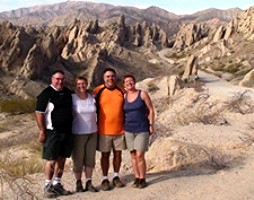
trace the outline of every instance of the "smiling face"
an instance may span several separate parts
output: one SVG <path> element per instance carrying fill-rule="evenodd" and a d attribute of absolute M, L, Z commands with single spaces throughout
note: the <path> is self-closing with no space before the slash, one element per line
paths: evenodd
<path fill-rule="evenodd" d="M 77 93 L 85 93 L 87 89 L 88 84 L 86 80 L 81 79 L 77 79 L 76 82 L 76 89 Z"/>
<path fill-rule="evenodd" d="M 123 81 L 123 83 L 124 87 L 128 90 L 134 90 L 135 88 L 135 81 L 133 77 L 125 77 Z"/>
<path fill-rule="evenodd" d="M 116 85 L 116 74 L 112 71 L 107 71 L 104 73 L 103 80 L 104 78 L 104 83 L 107 88 L 114 88 Z"/>
<path fill-rule="evenodd" d="M 54 74 L 51 79 L 51 83 L 54 88 L 59 91 L 61 91 L 63 89 L 64 85 L 65 78 L 63 73 L 58 72 Z"/>

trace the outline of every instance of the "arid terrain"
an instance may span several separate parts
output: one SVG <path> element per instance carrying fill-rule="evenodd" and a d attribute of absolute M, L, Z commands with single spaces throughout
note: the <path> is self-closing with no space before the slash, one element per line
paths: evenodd
<path fill-rule="evenodd" d="M 150 92 L 153 101 L 157 112 L 156 133 L 151 139 L 151 145 L 147 157 L 148 172 L 147 179 L 149 186 L 142 190 L 132 188 L 131 184 L 133 179 L 129 154 L 126 150 L 123 155 L 123 161 L 121 175 L 126 184 L 126 188 L 116 188 L 108 192 L 100 191 L 96 194 L 88 192 L 82 193 L 75 193 L 69 196 L 57 198 L 61 199 L 84 199 L 88 198 L 99 199 L 106 199 L 109 194 L 111 199 L 189 199 L 208 199 L 229 200 L 252 199 L 253 189 L 253 174 L 254 162 L 252 158 L 254 154 L 253 148 L 254 134 L 253 117 L 254 107 L 253 90 L 249 89 L 241 101 L 241 94 L 245 94 L 246 88 L 232 85 L 224 80 L 200 71 L 198 83 L 194 86 L 187 85 L 172 97 L 168 97 L 166 89 L 163 83 L 163 78 L 156 80 L 157 90 Z M 28 160 L 27 165 L 33 165 L 28 157 L 34 157 L 34 149 L 37 131 L 36 125 L 32 115 L 7 115 L 1 114 L 1 131 L 0 135 L 1 149 L 1 159 L 6 161 L 10 158 Z M 43 199 L 43 173 L 23 176 L 14 176 L 7 169 L 1 171 L 1 185 L 0 198 L 5 199 Z M 63 179 L 64 186 L 71 191 L 75 191 L 75 181 L 71 169 L 71 162 L 69 159 Z M 101 175 L 99 164 L 99 154 L 97 154 L 97 162 L 94 174 L 94 184 L 100 189 Z M 139 88 L 146 89 L 148 79 L 138 83 Z M 168 104 L 161 105 L 161 99 L 168 99 Z M 14 161 L 9 159 L 9 170 L 11 170 Z M 231 101 L 236 98 L 239 105 L 232 109 L 236 105 Z M 37 163 L 41 162 L 37 151 Z M 239 113 L 242 108 L 243 113 Z M 233 103 L 228 106 L 229 102 Z M 198 85 L 202 82 L 202 86 Z"/>
<path fill-rule="evenodd" d="M 158 199 L 189 200 L 252 200 L 254 191 L 254 158 L 254 52 L 254 6 L 244 11 L 235 9 L 227 12 L 220 12 L 220 18 L 215 18 L 214 9 L 196 13 L 195 16 L 177 16 L 161 11 L 157 19 L 160 25 L 147 20 L 147 12 L 156 13 L 158 8 L 150 8 L 146 10 L 129 9 L 127 13 L 135 14 L 137 23 L 132 23 L 124 8 L 113 8 L 107 4 L 102 7 L 104 15 L 110 18 L 102 23 L 100 19 L 87 20 L 84 16 L 92 13 L 86 12 L 76 13 L 77 5 L 68 2 L 51 7 L 21 10 L 11 13 L 1 13 L 0 34 L 0 200 L 43 199 L 43 162 L 40 156 L 40 146 L 36 141 L 38 131 L 34 117 L 34 98 L 48 83 L 50 74 L 55 68 L 64 70 L 67 78 L 66 82 L 69 87 L 73 87 L 75 75 L 83 75 L 87 77 L 91 88 L 100 83 L 102 71 L 107 67 L 112 67 L 117 71 L 119 82 L 125 73 L 133 73 L 138 80 L 137 87 L 146 90 L 150 95 L 156 111 L 156 132 L 150 139 L 150 148 L 146 155 L 148 168 L 147 181 L 149 185 L 143 190 L 131 188 L 133 177 L 129 152 L 124 151 L 121 175 L 127 187 L 104 192 L 99 189 L 102 177 L 99 163 L 100 157 L 99 152 L 93 178 L 93 183 L 100 191 L 96 193 L 77 193 L 56 199 L 84 199 L 141 200 Z M 68 158 L 63 179 L 64 188 L 75 191 L 75 181 L 72 172 L 72 162 Z M 67 13 L 68 5 L 72 10 L 72 16 L 80 15 L 82 19 L 73 19 L 63 26 L 53 24 L 60 18 L 53 19 L 55 9 L 61 18 L 62 23 L 67 17 L 61 10 Z M 30 17 L 31 25 L 23 24 L 27 16 L 36 16 L 33 21 L 39 25 L 34 27 Z M 163 20 L 166 16 L 170 18 L 168 27 Z M 113 9 L 112 14 L 106 9 Z M 170 27 L 177 27 L 170 32 Z M 208 20 L 203 16 L 211 16 Z M 175 19 L 178 24 L 172 24 Z M 42 16 L 47 17 L 45 22 Z M 51 20 L 53 25 L 48 24 Z"/>

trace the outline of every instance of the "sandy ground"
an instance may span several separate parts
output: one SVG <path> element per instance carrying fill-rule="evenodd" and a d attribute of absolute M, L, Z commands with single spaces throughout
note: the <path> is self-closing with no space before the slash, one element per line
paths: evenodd
<path fill-rule="evenodd" d="M 82 193 L 74 193 L 69 196 L 61 196 L 56 199 L 90 199 L 103 200 L 107 199 L 116 200 L 147 200 L 151 199 L 192 200 L 252 200 L 254 192 L 254 160 L 253 129 L 249 126 L 253 123 L 254 113 L 244 114 L 229 112 L 225 112 L 224 116 L 227 120 L 227 124 L 211 124 L 193 123 L 183 126 L 176 125 L 172 123 L 171 118 L 175 118 L 178 116 L 172 116 L 174 107 L 182 106 L 185 99 L 185 95 L 190 93 L 183 93 L 175 104 L 169 106 L 163 110 L 160 114 L 156 123 L 158 136 L 152 144 L 147 154 L 148 172 L 147 177 L 148 187 L 141 189 L 136 189 L 131 187 L 133 179 L 129 152 L 123 151 L 123 160 L 121 174 L 122 179 L 126 185 L 124 188 L 114 188 L 110 191 L 105 192 L 99 189 L 102 178 L 99 162 L 100 156 L 98 152 L 97 157 L 97 162 L 93 177 L 93 183 L 100 191 L 97 193 L 86 192 Z M 11 199 L 43 199 L 43 189 L 44 177 L 42 173 L 28 176 L 29 181 L 19 180 L 13 180 L 13 183 L 26 184 L 27 188 L 27 192 L 23 195 L 17 190 L 12 191 L 10 186 L 6 183 L 1 183 L 0 196 L 0 200 Z M 200 80 L 205 83 L 205 90 L 209 91 L 210 98 L 215 99 L 220 102 L 226 101 L 235 92 L 244 92 L 246 88 L 234 86 L 219 78 L 200 71 Z M 0 133 L 1 155 L 6 154 L 11 138 L 17 137 L 22 138 L 28 133 L 32 133 L 36 134 L 36 125 L 32 117 L 15 119 L 19 122 L 16 127 L 6 130 L 2 129 Z M 71 171 L 71 161 L 68 159 L 66 168 L 63 178 L 64 187 L 69 190 L 75 191 L 75 182 L 74 177 Z M 218 162 L 226 166 L 218 169 L 210 163 L 213 162 L 212 157 Z M 14 119 L 1 115 L 1 121 Z M 209 156 L 204 156 L 204 151 L 201 149 L 208 149 Z M 212 149 L 219 150 L 221 154 L 212 153 Z M 153 101 L 157 101 L 156 94 L 151 95 Z M 21 156 L 18 151 L 11 152 L 17 156 Z M 110 169 L 110 176 L 112 179 L 112 169 Z M 250 89 L 250 97 L 254 91 Z M 162 133 L 162 126 L 166 127 Z M 221 155 L 216 158 L 211 156 Z M 27 193 L 31 193 L 32 198 Z"/>
<path fill-rule="evenodd" d="M 158 172 L 149 172 L 147 176 L 148 187 L 141 190 L 137 189 L 131 187 L 133 177 L 131 169 L 129 153 L 126 151 L 123 152 L 123 162 L 121 176 L 126 185 L 124 188 L 115 188 L 110 191 L 105 192 L 101 190 L 97 193 L 92 193 L 88 192 L 82 193 L 75 193 L 69 196 L 61 197 L 56 199 L 92 199 L 103 200 L 107 199 L 120 200 L 127 200 L 131 199 L 136 200 L 142 199 L 146 200 L 153 199 L 194 200 L 232 200 L 253 199 L 254 186 L 253 181 L 254 157 L 254 149 L 252 145 L 244 145 L 240 137 L 243 137 L 242 131 L 246 129 L 240 122 L 230 126 L 221 126 L 194 124 L 176 129 L 170 139 L 180 141 L 187 143 L 197 144 L 207 146 L 219 146 L 225 150 L 228 154 L 235 158 L 227 164 L 227 167 L 221 170 L 216 170 L 202 166 L 200 167 L 190 167 L 186 166 L 185 168 Z M 39 199 L 43 199 L 43 187 L 44 179 L 43 174 L 36 174 L 28 177 L 32 180 L 27 184 L 29 191 Z M 69 159 L 63 178 L 63 183 L 65 188 L 72 191 L 75 191 L 75 181 L 70 167 L 71 163 Z M 5 183 L 3 189 L 0 193 L 0 199 L 34 199 L 25 194 L 22 198 L 21 193 L 15 194 Z M 98 152 L 97 157 L 97 162 L 93 178 L 93 184 L 100 190 L 101 177 L 101 173 L 99 165 L 99 160 L 100 156 Z M 252 118 L 252 116 L 244 116 L 243 121 Z M 112 169 L 110 169 L 110 177 L 112 177 Z M 160 148 L 163 153 L 163 147 L 155 147 Z M 231 122 L 236 119 L 234 116 Z M 25 181 L 21 181 L 23 185 Z"/>

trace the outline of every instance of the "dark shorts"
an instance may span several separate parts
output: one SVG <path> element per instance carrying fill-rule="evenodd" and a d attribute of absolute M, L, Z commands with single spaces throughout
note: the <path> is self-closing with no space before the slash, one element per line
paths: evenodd
<path fill-rule="evenodd" d="M 65 158 L 70 157 L 72 151 L 73 141 L 73 136 L 71 133 L 67 133 L 51 130 L 47 130 L 46 133 L 46 140 L 43 146 L 42 158 L 48 160 L 55 160 L 60 157 L 64 157 Z"/>

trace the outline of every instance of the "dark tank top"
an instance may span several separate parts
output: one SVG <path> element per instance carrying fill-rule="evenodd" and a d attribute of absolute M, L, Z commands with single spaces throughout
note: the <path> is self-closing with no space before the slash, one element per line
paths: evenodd
<path fill-rule="evenodd" d="M 141 89 L 140 91 L 139 89 L 137 98 L 132 102 L 128 102 L 127 97 L 128 94 L 126 94 L 126 97 L 124 102 L 125 122 L 125 131 L 138 133 L 139 132 L 148 132 L 149 130 L 148 110 L 144 101 L 142 100 L 141 95 Z"/>

